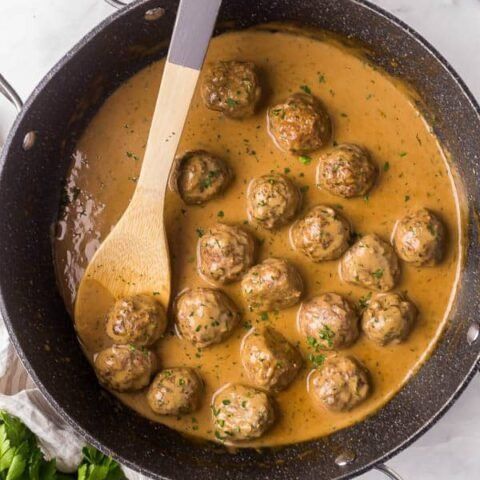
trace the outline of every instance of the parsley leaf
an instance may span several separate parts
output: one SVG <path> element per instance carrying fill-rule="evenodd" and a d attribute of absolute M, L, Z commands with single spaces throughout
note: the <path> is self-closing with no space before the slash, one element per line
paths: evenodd
<path fill-rule="evenodd" d="M 4 411 L 0 411 L 0 480 L 71 480 L 75 479 L 80 480 L 122 480 L 126 479 L 120 467 L 115 461 L 99 452 L 95 448 L 88 446 L 83 449 L 84 457 L 78 469 L 77 474 L 63 474 L 57 470 L 55 459 L 47 461 L 39 447 L 35 435 L 17 418 Z"/>

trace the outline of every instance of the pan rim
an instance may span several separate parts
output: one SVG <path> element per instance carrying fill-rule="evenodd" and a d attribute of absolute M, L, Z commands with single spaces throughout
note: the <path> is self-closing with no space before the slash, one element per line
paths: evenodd
<path fill-rule="evenodd" d="M 2 176 L 3 168 L 9 154 L 13 140 L 16 136 L 22 120 L 31 106 L 56 74 L 87 44 L 106 27 L 123 16 L 147 3 L 152 0 L 137 0 L 122 9 L 112 13 L 86 35 L 56 63 L 35 88 L 28 98 L 22 110 L 17 117 L 7 137 L 0 159 L 0 177 Z M 146 475 L 151 475 L 151 472 L 115 453 L 106 446 L 97 441 L 88 431 L 73 419 L 70 415 L 54 398 L 39 379 L 27 356 L 20 346 L 5 305 L 2 285 L 0 281 L 0 313 L 4 320 L 8 331 L 20 359 L 42 394 L 77 434 L 100 450 L 116 459 L 129 468 Z M 422 36 L 412 28 L 392 14 L 366 0 L 348 0 L 352 3 L 372 11 L 376 15 L 382 17 L 388 22 L 400 28 L 404 34 L 408 35 L 442 66 L 458 88 L 458 93 L 462 93 L 480 120 L 480 106 L 468 87 L 460 76 L 445 58 Z M 405 449 L 437 423 L 455 402 L 471 381 L 477 370 L 480 357 L 480 352 L 475 363 L 450 397 L 421 427 L 391 450 L 378 458 L 345 475 L 336 478 L 341 479 L 353 478 L 373 468 L 376 464 L 386 461 Z"/>

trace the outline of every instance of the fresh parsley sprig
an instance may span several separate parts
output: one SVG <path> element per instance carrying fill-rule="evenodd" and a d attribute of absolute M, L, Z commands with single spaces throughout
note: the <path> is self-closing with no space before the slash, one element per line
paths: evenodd
<path fill-rule="evenodd" d="M 95 448 L 88 446 L 83 449 L 84 457 L 76 473 L 72 474 L 63 474 L 57 470 L 55 459 L 48 461 L 39 447 L 36 436 L 17 418 L 0 409 L 0 480 L 122 480 L 126 478 L 120 467 L 115 461 L 99 452 Z"/>

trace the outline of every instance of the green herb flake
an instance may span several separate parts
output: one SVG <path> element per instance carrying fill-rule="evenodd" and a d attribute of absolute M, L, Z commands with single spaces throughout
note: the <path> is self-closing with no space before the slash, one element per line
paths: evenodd
<path fill-rule="evenodd" d="M 227 399 L 224 399 L 222 402 L 222 404 L 227 406 L 228 405 L 232 402 L 231 401 Z"/>
<path fill-rule="evenodd" d="M 237 104 L 237 103 L 234 99 L 229 97 L 226 101 L 227 105 L 231 108 L 235 107 Z"/>
<path fill-rule="evenodd" d="M 405 195 L 404 200 L 406 202 L 408 202 L 410 200 L 410 196 L 409 195 Z"/>
<path fill-rule="evenodd" d="M 312 92 L 311 91 L 310 87 L 307 85 L 301 85 L 300 88 L 301 90 L 310 95 L 311 95 Z"/>
<path fill-rule="evenodd" d="M 385 161 L 383 168 L 384 172 L 386 172 L 390 169 L 390 165 L 388 161 L 386 163 Z"/>
<path fill-rule="evenodd" d="M 128 158 L 132 158 L 136 161 L 140 160 L 139 159 L 139 157 L 132 152 L 128 151 L 127 150 L 126 154 Z"/>
<path fill-rule="evenodd" d="M 291 171 L 291 169 L 287 167 L 285 168 L 284 169 L 284 174 L 289 174 Z"/>
<path fill-rule="evenodd" d="M 260 315 L 261 320 L 263 321 L 267 321 L 269 318 L 268 313 L 266 312 L 262 312 Z"/>
<path fill-rule="evenodd" d="M 404 157 L 407 156 L 408 153 L 404 151 L 402 152 L 400 152 L 399 155 L 400 157 Z"/>
<path fill-rule="evenodd" d="M 370 301 L 372 296 L 372 292 L 369 292 L 369 293 L 361 297 L 360 298 L 358 304 L 359 302 L 359 306 L 362 310 L 368 307 Z"/>
<path fill-rule="evenodd" d="M 310 353 L 308 356 L 308 358 L 314 365 L 314 366 L 318 368 L 319 367 L 323 364 L 326 358 L 325 355 L 321 354 L 314 354 Z"/>
<path fill-rule="evenodd" d="M 299 157 L 299 161 L 304 165 L 308 165 L 312 162 L 312 158 L 308 156 L 304 155 L 303 155 Z"/>
<path fill-rule="evenodd" d="M 223 218 L 225 214 L 224 215 L 224 211 L 220 210 L 219 212 L 218 210 L 217 217 L 222 218 Z"/>
<path fill-rule="evenodd" d="M 319 83 L 326 83 L 326 78 L 324 74 L 319 74 L 318 81 L 319 79 Z"/>
<path fill-rule="evenodd" d="M 372 276 L 376 278 L 376 279 L 380 279 L 382 278 L 384 273 L 383 269 L 378 269 L 372 273 Z"/>
<path fill-rule="evenodd" d="M 197 236 L 200 238 L 204 235 L 204 230 L 201 228 L 197 228 L 196 231 Z"/>

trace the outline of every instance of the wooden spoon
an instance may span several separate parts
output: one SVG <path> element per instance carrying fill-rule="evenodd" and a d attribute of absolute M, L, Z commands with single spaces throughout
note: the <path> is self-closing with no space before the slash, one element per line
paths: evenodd
<path fill-rule="evenodd" d="M 80 338 L 88 350 L 98 351 L 103 345 L 103 335 L 99 335 L 107 312 L 117 298 L 141 293 L 155 295 L 167 310 L 171 292 L 171 275 L 168 246 L 164 223 L 164 200 L 170 172 L 187 115 L 222 0 L 181 0 L 149 134 L 141 171 L 135 192 L 129 205 L 122 217 L 97 251 L 88 266 L 79 286 L 75 306 L 75 326 Z"/>

